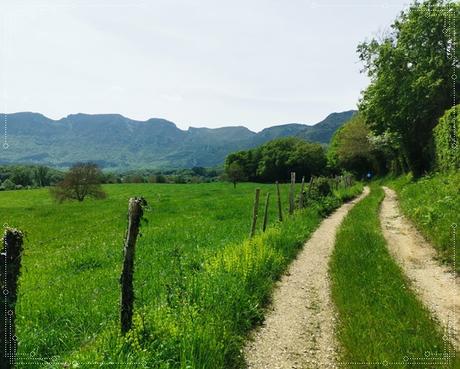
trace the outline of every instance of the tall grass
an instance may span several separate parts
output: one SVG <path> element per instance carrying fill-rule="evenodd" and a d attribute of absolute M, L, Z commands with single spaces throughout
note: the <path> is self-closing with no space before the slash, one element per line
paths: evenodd
<path fill-rule="evenodd" d="M 434 246 L 437 249 L 440 260 L 449 264 L 453 267 L 454 261 L 454 251 L 455 249 L 456 269 L 456 273 L 460 272 L 460 247 L 453 247 L 456 240 L 457 226 L 460 225 L 460 172 L 452 172 L 450 173 L 438 173 L 423 177 L 417 181 L 413 181 L 410 175 L 401 177 L 388 181 L 387 185 L 393 188 L 397 191 L 401 208 L 406 216 L 413 221 L 416 226 L 421 232 Z"/>
<path fill-rule="evenodd" d="M 265 234 L 258 233 L 254 239 L 248 240 L 254 191 L 259 186 L 263 192 L 275 190 L 272 185 L 240 184 L 235 191 L 231 185 L 217 183 L 189 185 L 114 185 L 105 187 L 109 195 L 106 200 L 57 205 L 51 201 L 46 191 L 0 192 L 0 213 L 2 221 L 28 232 L 18 308 L 19 354 L 28 356 L 19 363 L 30 368 L 52 367 L 61 368 L 64 362 L 76 362 L 81 367 L 93 367 L 95 362 L 111 363 L 110 367 L 126 368 L 127 364 L 145 361 L 149 368 L 234 368 L 242 366 L 241 350 L 247 331 L 263 318 L 263 306 L 268 301 L 273 284 L 324 215 L 340 204 L 341 199 L 359 193 L 360 185 L 337 192 L 336 196 L 314 203 L 281 224 L 277 222 L 275 200 L 270 205 L 270 227 Z M 135 288 L 136 293 L 134 329 L 124 338 L 118 334 L 119 278 L 128 196 L 143 195 L 151 203 L 152 211 L 146 214 L 148 222 L 142 226 L 136 253 Z M 282 192 L 286 207 L 288 187 L 283 185 Z M 31 359 L 32 352 L 40 359 Z"/>
<path fill-rule="evenodd" d="M 458 368 L 459 362 L 447 364 L 443 356 L 446 349 L 451 349 L 443 340 L 443 333 L 427 311 L 409 289 L 409 285 L 402 273 L 389 254 L 381 231 L 378 213 L 383 196 L 382 189 L 373 184 L 371 194 L 355 206 L 346 217 L 338 232 L 334 251 L 330 265 L 330 271 L 332 282 L 332 294 L 339 313 L 338 334 L 343 350 L 341 359 L 344 363 L 365 363 L 365 368 L 380 368 L 385 364 L 392 368 Z M 344 367 L 355 368 L 356 364 L 350 364 Z"/>

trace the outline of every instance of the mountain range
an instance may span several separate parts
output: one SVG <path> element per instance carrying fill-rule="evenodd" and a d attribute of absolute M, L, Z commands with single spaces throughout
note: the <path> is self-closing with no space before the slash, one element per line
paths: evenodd
<path fill-rule="evenodd" d="M 323 144 L 327 144 L 335 131 L 349 119 L 356 111 L 351 110 L 338 113 L 333 113 L 317 124 L 309 125 L 296 123 L 273 126 L 256 133 L 243 126 L 216 128 L 195 128 L 191 127 L 187 130 L 180 130 L 173 122 L 163 119 L 153 118 L 146 121 L 135 121 L 118 114 L 73 114 L 59 120 L 53 120 L 38 113 L 24 112 L 1 115 L 7 121 L 6 127 L 8 147 L 1 149 L 0 164 L 41 164 L 61 168 L 66 168 L 79 161 L 92 161 L 107 169 L 117 170 L 141 168 L 189 168 L 195 166 L 211 167 L 222 164 L 229 153 L 254 147 L 279 137 L 294 136 Z"/>

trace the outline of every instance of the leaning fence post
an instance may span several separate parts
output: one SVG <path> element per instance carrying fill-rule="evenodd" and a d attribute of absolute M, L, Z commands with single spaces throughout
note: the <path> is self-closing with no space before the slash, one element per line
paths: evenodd
<path fill-rule="evenodd" d="M 295 172 L 291 172 L 291 183 L 289 197 L 289 214 L 293 215 L 295 205 L 294 201 L 295 191 Z"/>
<path fill-rule="evenodd" d="M 120 278 L 121 290 L 121 307 L 120 314 L 121 330 L 122 334 L 126 333 L 131 329 L 133 312 L 134 299 L 133 278 L 134 269 L 135 249 L 136 242 L 139 231 L 140 224 L 143 214 L 143 206 L 147 205 L 147 204 L 144 198 L 129 198 L 128 217 L 128 226 L 124 246 L 124 257 L 122 273 Z"/>
<path fill-rule="evenodd" d="M 270 193 L 267 193 L 266 197 L 265 206 L 264 214 L 263 227 L 263 232 L 265 232 L 267 226 L 268 220 L 268 213 L 269 203 Z"/>
<path fill-rule="evenodd" d="M 283 220 L 282 210 L 282 206 L 280 192 L 279 182 L 277 180 L 276 183 L 277 197 L 278 211 L 279 221 L 282 222 Z"/>
<path fill-rule="evenodd" d="M 14 368 L 15 362 L 17 339 L 15 332 L 15 307 L 17 299 L 18 279 L 20 274 L 21 264 L 21 260 L 23 249 L 23 235 L 21 231 L 13 228 L 6 228 L 3 237 L 3 249 L 0 259 L 1 268 L 2 272 L 0 278 L 0 283 L 3 296 L 0 313 L 2 317 L 0 321 L 0 359 L 0 368 L 5 369 Z"/>
<path fill-rule="evenodd" d="M 258 187 L 255 191 L 255 197 L 253 209 L 253 214 L 251 230 L 250 235 L 251 239 L 255 234 L 257 221 L 258 214 L 259 202 L 260 189 Z"/>
<path fill-rule="evenodd" d="M 308 201 L 310 197 L 312 187 L 314 179 L 313 175 L 311 175 L 308 188 L 306 199 Z"/>
<path fill-rule="evenodd" d="M 302 175 L 301 190 L 299 198 L 299 208 L 302 209 L 303 207 L 303 201 L 304 191 L 305 181 L 305 177 L 303 176 Z"/>

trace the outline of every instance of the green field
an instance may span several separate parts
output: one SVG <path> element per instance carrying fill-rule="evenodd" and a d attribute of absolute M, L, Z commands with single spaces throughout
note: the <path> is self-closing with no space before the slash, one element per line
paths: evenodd
<path fill-rule="evenodd" d="M 277 220 L 273 185 L 239 184 L 235 190 L 229 183 L 184 185 L 139 184 L 106 186 L 108 199 L 58 204 L 52 201 L 47 190 L 0 192 L 0 216 L 2 222 L 26 232 L 25 248 L 17 309 L 17 334 L 19 338 L 18 367 L 62 367 L 66 361 L 89 367 L 95 362 L 112 362 L 111 367 L 126 367 L 127 363 L 148 363 L 148 367 L 173 368 L 212 368 L 241 366 L 241 348 L 246 334 L 251 327 L 262 319 L 263 305 L 268 301 L 273 284 L 324 215 L 340 203 L 335 197 L 314 205 L 279 224 Z M 121 338 L 118 333 L 119 287 L 118 279 L 121 271 L 123 239 L 126 227 L 127 201 L 129 197 L 143 195 L 151 205 L 137 245 L 135 280 L 136 302 L 135 328 L 127 337 Z M 261 188 L 261 204 L 267 191 L 272 193 L 270 209 L 270 230 L 248 242 L 255 186 Z M 340 192 L 340 197 L 347 197 L 360 191 L 361 185 Z M 282 185 L 282 197 L 287 207 L 288 186 Z"/>

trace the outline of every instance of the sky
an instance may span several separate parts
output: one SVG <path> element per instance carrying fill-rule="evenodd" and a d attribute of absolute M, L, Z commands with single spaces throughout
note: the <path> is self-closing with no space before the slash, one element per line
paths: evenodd
<path fill-rule="evenodd" d="M 359 43 L 384 32 L 408 2 L 400 0 L 169 0 L 0 0 L 0 111 L 9 113 L 21 111 L 39 112 L 53 119 L 59 119 L 73 113 L 118 113 L 133 119 L 144 120 L 154 117 L 171 120 L 181 128 L 243 125 L 255 131 L 277 124 L 292 123 L 314 124 L 332 112 L 354 109 L 362 91 L 370 81 L 360 71 L 362 67 L 355 49 Z"/>

